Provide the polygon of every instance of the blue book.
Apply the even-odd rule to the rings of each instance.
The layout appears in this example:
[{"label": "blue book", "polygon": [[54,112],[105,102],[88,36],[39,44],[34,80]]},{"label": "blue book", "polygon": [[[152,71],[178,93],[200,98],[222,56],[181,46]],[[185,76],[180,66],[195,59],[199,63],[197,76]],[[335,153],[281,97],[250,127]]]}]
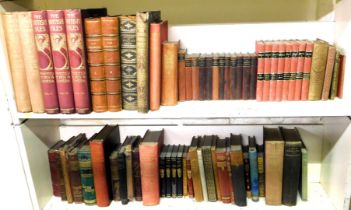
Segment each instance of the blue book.
[{"label": "blue book", "polygon": [[252,199],[254,201],[258,201],[259,199],[259,188],[258,171],[257,156],[256,141],[254,136],[252,137],[249,136],[249,154],[250,172],[250,183],[251,187]]}]

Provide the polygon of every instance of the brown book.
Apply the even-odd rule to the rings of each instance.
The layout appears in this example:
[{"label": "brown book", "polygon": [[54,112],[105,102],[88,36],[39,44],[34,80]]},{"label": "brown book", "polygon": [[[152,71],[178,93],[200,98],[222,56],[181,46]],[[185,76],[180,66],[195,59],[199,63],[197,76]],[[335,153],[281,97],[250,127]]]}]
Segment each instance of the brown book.
[{"label": "brown book", "polygon": [[19,27],[20,37],[21,46],[25,46],[25,53],[23,53],[23,56],[25,67],[27,81],[32,109],[33,112],[38,113],[44,113],[44,104],[41,85],[40,80],[39,66],[34,37],[34,33],[32,25],[32,19],[31,12],[18,12],[17,15]]},{"label": "brown book", "polygon": [[199,70],[199,83],[200,87],[199,88],[199,100],[206,100],[206,92],[207,94],[206,87],[207,74],[206,67],[206,54],[201,54],[198,60]]},{"label": "brown book", "polygon": [[205,100],[211,100],[212,98],[212,80],[213,82],[212,76],[213,78],[212,71],[213,60],[212,55],[206,55],[205,60],[205,65],[206,77],[205,94]]},{"label": "brown book", "polygon": [[118,168],[119,170],[118,153],[120,149],[120,146],[118,146],[111,154],[109,158],[110,163],[111,177],[111,183],[112,187],[113,199],[115,201],[119,201],[121,200],[120,195],[120,180],[119,173]]},{"label": "brown book", "polygon": [[108,111],[115,112],[122,110],[121,85],[120,59],[119,38],[119,20],[117,16],[111,16],[107,17],[101,17],[102,46],[104,62],[104,67],[106,87],[107,99],[107,105]]},{"label": "brown book", "polygon": [[212,100],[218,100],[219,98],[219,89],[220,85],[219,81],[220,77],[219,58],[219,54],[215,54],[213,55],[212,70]]},{"label": "brown book", "polygon": [[186,49],[179,49],[178,54],[178,100],[181,101],[185,101],[186,99],[186,70],[185,63]]},{"label": "brown book", "polygon": [[178,55],[179,42],[164,42],[163,45],[162,69],[162,84],[161,105],[176,105],[178,100],[178,77],[177,73],[178,63],[177,53]]},{"label": "brown book", "polygon": [[328,55],[328,50],[329,46],[328,43],[322,40],[316,40],[314,43],[314,47],[313,51],[311,68],[309,89],[308,100],[320,100],[321,98],[324,79],[327,61]]},{"label": "brown book", "polygon": [[217,136],[213,136],[214,139],[212,143],[211,150],[212,162],[214,177],[215,181],[216,191],[217,200],[221,200],[221,195],[219,185],[219,181],[218,172],[216,156],[216,142],[219,141],[219,137]]},{"label": "brown book", "polygon": [[251,62],[252,60],[252,56],[247,54],[243,56],[242,69],[242,99],[246,100],[249,99],[250,99],[250,86],[251,86],[250,82],[251,78],[250,79],[251,73],[251,66],[252,66]]},{"label": "brown book", "polygon": [[193,189],[195,200],[195,201],[199,202],[204,200],[201,182],[201,180],[199,168],[199,164],[197,154],[197,150],[199,139],[195,137],[193,137],[189,148],[189,156],[191,167],[191,176],[193,185]]},{"label": "brown book", "polygon": [[232,202],[231,177],[229,176],[230,166],[230,161],[228,165],[228,160],[230,160],[229,151],[227,153],[227,143],[230,139],[219,139],[216,144],[216,161],[217,169],[219,184],[219,189],[221,196],[221,201],[224,203],[230,203]]},{"label": "brown book", "polygon": [[232,99],[232,84],[231,67],[231,55],[227,54],[226,53],[224,63],[225,61],[224,68],[224,98],[225,100],[229,100]]},{"label": "brown book", "polygon": [[329,99],[330,99],[334,100],[337,95],[337,91],[339,79],[340,63],[340,53],[338,50],[336,53],[334,66],[333,68],[333,72],[331,84]]},{"label": "brown book", "polygon": [[131,140],[125,145],[125,149],[124,152],[126,160],[127,184],[128,200],[131,201],[132,201],[134,197],[134,193],[133,166],[133,153],[132,155],[133,150],[136,146],[136,145],[140,143],[140,136],[131,136]]},{"label": "brown book", "polygon": [[10,66],[12,79],[17,109],[18,112],[31,112],[32,110],[27,80],[25,67],[25,63],[23,57],[23,52],[21,43],[20,38],[20,34],[18,21],[16,13],[5,13],[2,15],[4,30],[4,35],[5,33],[7,47]]},{"label": "brown book", "polygon": [[330,45],[328,49],[327,61],[326,66],[324,79],[322,93],[321,99],[324,100],[328,100],[329,98],[330,89],[332,80],[334,65],[336,58],[336,47],[331,45]]},{"label": "brown book", "polygon": [[186,99],[184,100],[191,100],[193,99],[192,92],[193,92],[192,85],[192,60],[190,56],[190,55],[187,54],[185,57],[185,85]]},{"label": "brown book", "polygon": [[222,100],[224,99],[225,79],[224,81],[225,77],[225,58],[224,54],[220,54],[219,57],[219,62],[218,60],[219,64],[219,99]]},{"label": "brown book", "polygon": [[195,100],[199,100],[200,96],[200,89],[199,72],[199,60],[200,54],[191,54],[192,66],[192,99]]},{"label": "brown book", "polygon": [[[257,68],[258,56],[255,54],[254,53],[251,57],[250,78],[250,99],[256,99],[257,81]],[[284,74],[280,74],[282,78],[283,75]]]},{"label": "brown book", "polygon": [[59,167],[60,165],[60,157],[59,150],[63,145],[65,142],[62,140],[60,140],[51,147],[50,148],[48,151],[48,155],[50,170],[53,195],[59,197],[61,196],[60,177],[60,172],[61,168]]},{"label": "brown book", "polygon": [[85,28],[86,41],[86,45],[88,57],[89,71],[92,102],[93,112],[104,112],[108,110],[107,101],[106,88],[105,75],[104,62],[104,58],[102,48],[102,40],[101,19],[99,18],[86,18],[84,22]]},{"label": "brown book", "polygon": [[187,184],[188,194],[189,198],[194,198],[194,192],[193,181],[191,168],[191,164],[190,153],[189,154],[190,148],[189,146],[189,149],[188,154],[187,152],[186,163],[186,171],[187,175],[186,176],[187,180]]},{"label": "brown book", "polygon": [[187,156],[189,148],[189,146],[185,146],[183,151],[182,158],[182,176],[183,192],[183,197],[188,196],[188,187],[187,170]]},{"label": "brown book", "polygon": [[162,43],[168,39],[168,21],[163,21],[159,23],[151,23],[150,26],[150,83],[150,110],[158,110],[160,106],[161,98],[161,81],[162,59]]},{"label": "brown book", "polygon": [[140,163],[140,157],[139,146],[141,139],[139,136],[136,142],[135,141],[134,147],[132,153],[132,163],[133,167],[132,171],[133,175],[134,196],[136,201],[142,201],[142,193],[141,182]]},{"label": "brown book", "polygon": [[339,73],[338,84],[337,93],[337,97],[341,99],[343,98],[344,79],[345,71],[345,56],[344,54],[340,54],[340,60]]}]

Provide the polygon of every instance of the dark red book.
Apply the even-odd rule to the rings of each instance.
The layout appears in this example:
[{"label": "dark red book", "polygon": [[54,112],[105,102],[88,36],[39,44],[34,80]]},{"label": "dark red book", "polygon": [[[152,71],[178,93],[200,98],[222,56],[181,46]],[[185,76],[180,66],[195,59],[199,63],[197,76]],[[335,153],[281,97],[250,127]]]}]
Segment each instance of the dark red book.
[{"label": "dark red book", "polygon": [[189,198],[194,198],[194,192],[193,183],[191,167],[191,160],[188,152],[187,156],[186,161],[187,180],[187,185]]},{"label": "dark red book", "polygon": [[60,166],[60,157],[59,150],[61,146],[66,142],[61,140],[54,144],[48,151],[48,156],[50,169],[51,179],[52,185],[53,195],[59,197],[61,196],[61,192],[60,179],[61,174],[60,170],[61,170],[59,166]]},{"label": "dark red book", "polygon": [[244,55],[246,56],[243,56],[243,69],[242,86],[242,99],[246,100],[250,98],[250,88],[251,82],[250,84],[251,77],[250,79],[251,73],[251,66],[252,56],[248,55]]}]

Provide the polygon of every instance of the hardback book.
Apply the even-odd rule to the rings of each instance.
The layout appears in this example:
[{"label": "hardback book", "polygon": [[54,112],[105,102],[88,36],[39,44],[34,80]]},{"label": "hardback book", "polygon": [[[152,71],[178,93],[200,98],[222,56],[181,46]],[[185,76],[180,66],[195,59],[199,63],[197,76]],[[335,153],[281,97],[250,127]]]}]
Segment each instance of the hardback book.
[{"label": "hardback book", "polygon": [[232,178],[231,162],[231,158],[230,154],[231,146],[230,137],[226,137],[225,139],[226,143],[226,162],[228,171],[227,171],[229,179],[228,185],[230,194],[230,198],[232,204],[233,203],[235,202],[233,185]]},{"label": "hardback book", "polygon": [[246,197],[247,197],[246,193],[245,182],[245,176],[242,147],[242,136],[240,135],[235,135],[231,134],[230,137],[230,160],[231,158],[230,164],[232,175],[230,178],[232,179],[232,185],[234,196],[234,203],[239,206],[246,206],[247,204]]},{"label": "hardback book", "polygon": [[131,15],[129,16],[120,16],[120,39],[121,59],[122,81],[121,79],[122,85],[122,105],[123,109],[130,110],[137,110],[137,75],[136,64],[137,60],[136,53],[136,15]]},{"label": "hardback book", "polygon": [[206,135],[204,137],[204,142],[201,149],[202,149],[203,162],[204,166],[206,185],[207,189],[208,201],[213,201],[211,202],[217,201],[216,187],[214,173],[213,169],[213,165],[211,149],[214,140],[214,136]]},{"label": "hardback book", "polygon": [[275,101],[280,101],[282,100],[282,96],[284,77],[284,68],[286,56],[286,46],[285,42],[281,41],[280,41],[278,45],[278,61],[277,65],[276,88],[275,97]]},{"label": "hardback book", "polygon": [[190,146],[184,146],[184,149],[182,155],[182,185],[183,195],[184,197],[188,196],[188,188],[187,171],[187,158],[189,147]]},{"label": "hardback book", "polygon": [[163,55],[162,56],[162,69],[161,96],[161,105],[176,105],[178,100],[178,75],[177,71],[178,67],[178,59],[177,55],[178,55],[179,42],[171,42],[165,41],[167,42],[163,42],[162,47],[163,45],[162,51]]},{"label": "hardback book", "polygon": [[183,184],[183,155],[185,147],[185,145],[180,145],[178,151],[176,159],[176,182],[177,180],[176,187],[176,196],[179,197],[183,197],[184,193]]},{"label": "hardback book", "polygon": [[191,165],[190,152],[190,145],[189,148],[186,158],[186,172],[187,184],[188,194],[189,198],[193,198],[195,197],[194,194],[194,189],[192,173]]},{"label": "hardback book", "polygon": [[258,170],[257,157],[257,153],[256,140],[254,136],[249,136],[249,153],[250,171],[250,180],[252,199],[254,201],[258,201],[259,199],[259,183]]},{"label": "hardback book", "polygon": [[190,55],[192,62],[192,77],[191,75],[192,81],[192,99],[195,100],[199,100],[200,98],[200,82],[199,77],[200,79],[199,64],[199,60],[200,54],[190,54]]},{"label": "hardback book", "polygon": [[158,131],[152,131],[148,130],[144,136],[139,146],[140,160],[140,165],[141,181],[143,200],[143,205],[156,205],[160,202],[159,181],[159,157],[160,151],[164,143],[164,130]]},{"label": "hardback book", "polygon": [[212,98],[210,99],[214,100],[218,100],[219,99],[220,81],[220,76],[219,59],[219,54],[213,54],[212,67]]},{"label": "hardback book", "polygon": [[160,196],[162,197],[166,197],[166,189],[167,185],[166,176],[166,154],[170,145],[164,145],[162,149],[160,154],[159,161],[159,168],[160,186]]},{"label": "hardback book", "polygon": [[109,206],[110,202],[113,198],[112,187],[110,183],[111,178],[110,163],[109,158],[111,154],[120,143],[120,138],[119,129],[118,125],[106,125],[95,137],[95,138],[90,141],[91,157],[93,172],[94,180],[94,184],[96,192],[96,198],[98,207],[104,207]]},{"label": "hardback book", "polygon": [[48,20],[49,32],[51,44],[52,57],[55,74],[56,84],[58,95],[60,110],[60,112],[66,114],[70,114],[75,112],[75,108],[73,92],[73,87],[70,67],[69,62],[69,57],[67,43],[66,31],[64,15],[64,10],[47,10],[47,16]]},{"label": "hardback book", "polygon": [[328,49],[327,61],[326,66],[324,79],[322,91],[321,100],[327,100],[329,99],[329,95],[331,88],[332,78],[333,74],[334,64],[336,60],[336,47],[331,45],[330,45]]},{"label": "hardback book", "polygon": [[247,145],[242,145],[243,159],[245,180],[246,193],[248,198],[250,198],[252,197],[251,190],[250,171],[249,152],[249,146]]},{"label": "hardback book", "polygon": [[221,200],[221,195],[219,185],[219,181],[218,172],[216,156],[216,144],[219,139],[219,137],[215,135],[213,135],[213,139],[211,147],[211,151],[212,163],[213,171],[215,182],[216,192],[216,196],[217,200]]},{"label": "hardback book", "polygon": [[18,20],[18,26],[21,45],[25,47],[27,53],[23,53],[23,59],[25,67],[26,76],[29,93],[32,111],[36,113],[44,113],[44,104],[41,84],[40,79],[39,65],[38,56],[36,49],[34,35],[34,31],[32,23],[32,16],[31,12],[18,12],[16,13]]},{"label": "hardback book", "polygon": [[192,91],[193,93],[192,86],[192,60],[190,56],[191,55],[186,54],[185,57],[185,89],[186,99],[184,100],[192,100]]},{"label": "hardback book", "polygon": [[262,143],[261,145],[257,145],[257,164],[258,172],[259,190],[259,197],[265,197],[265,171],[264,150],[264,146]]},{"label": "hardback book", "polygon": [[252,54],[251,59],[250,82],[250,99],[256,99],[257,81],[257,59],[258,59],[256,54]]},{"label": "hardback book", "polygon": [[202,148],[204,144],[204,138],[202,137],[198,137],[199,139],[197,150],[197,157],[199,168],[200,178],[202,190],[204,201],[208,201],[207,185],[206,181],[205,172],[204,164],[202,151],[201,147]]},{"label": "hardback book", "polygon": [[150,36],[149,29],[149,24],[153,22],[157,23],[161,21],[161,15],[160,11],[151,11],[147,12],[136,12],[136,45],[137,69],[137,111],[147,113],[149,109],[149,34]]},{"label": "hardback book", "polygon": [[271,69],[271,65],[272,51],[273,43],[269,41],[264,41],[264,64],[263,71],[264,77],[262,91],[262,101],[268,101],[269,99],[270,83]]},{"label": "hardback book", "polygon": [[178,100],[181,101],[185,101],[186,99],[186,76],[185,63],[186,49],[179,49],[178,54]]},{"label": "hardback book", "polygon": [[[222,202],[225,203],[230,203],[232,202],[231,197],[232,199],[231,192],[231,186],[229,186],[231,177],[229,177],[227,159],[227,149],[226,142],[228,142],[224,139],[218,139],[217,143],[216,144],[216,162],[218,174],[219,186],[220,193]],[[196,191],[195,194],[196,196]]]},{"label": "hardback book", "polygon": [[150,23],[150,50],[149,48],[150,56],[150,110],[154,111],[159,109],[161,101],[161,83],[162,61],[162,43],[168,39],[168,21],[167,20],[157,23]]},{"label": "hardback book", "polygon": [[322,40],[317,40],[313,42],[315,43],[314,44],[311,67],[310,80],[309,89],[308,100],[320,100],[321,98],[324,79],[325,74],[325,70],[327,62],[329,44],[326,42]]},{"label": "hardback book", "polygon": [[133,163],[133,156],[132,151],[133,153],[134,148],[138,146],[140,142],[140,136],[132,136],[128,137],[131,139],[125,146],[125,151],[124,151],[126,159],[127,184],[128,198],[129,201],[133,201],[134,197],[134,184]]},{"label": "hardback book", "polygon": [[312,59],[313,48],[313,42],[309,41],[307,41],[306,46],[305,56],[304,63],[303,75],[301,93],[301,100],[307,100],[308,98],[309,87],[310,75]]},{"label": "hardback book", "polygon": [[102,45],[102,41],[101,18],[87,18],[84,20],[85,30],[85,38],[87,51],[87,55],[89,68],[90,83],[90,87],[92,102],[92,108],[94,112],[103,112],[108,111],[107,98],[106,91],[107,93],[106,87],[104,63],[104,59]]},{"label": "hardback book", "polygon": [[301,170],[299,182],[299,188],[298,188],[301,199],[301,200],[306,201],[308,200],[308,149],[305,145],[303,141],[302,140],[301,151]]},{"label": "hardback book", "polygon": [[166,184],[166,197],[170,198],[172,195],[172,161],[171,156],[172,158],[172,152],[175,146],[176,145],[170,145],[168,148],[167,152],[166,150],[165,160]]},{"label": "hardback book", "polygon": [[89,89],[87,68],[85,51],[83,33],[83,24],[81,16],[81,10],[77,9],[68,9],[64,11],[66,31],[68,48],[69,62],[71,74],[73,89],[75,109],[77,113],[82,114],[88,114],[91,110],[90,94]]},{"label": "hardback book", "polygon": [[276,95],[277,76],[278,72],[279,51],[279,42],[275,41],[272,44],[271,63],[270,71],[269,88],[269,101],[275,101]]},{"label": "hardback book", "polygon": [[118,160],[119,151],[121,146],[117,146],[116,148],[111,154],[109,158],[110,160],[111,179],[112,190],[113,196],[113,200],[115,201],[119,201],[121,200],[120,193],[120,185],[119,166],[119,158]]},{"label": "hardback book", "polygon": [[117,16],[108,16],[106,17],[101,17],[102,49],[105,76],[107,103],[107,110],[111,112],[116,112],[122,110],[122,93],[121,86],[120,51],[119,28],[119,20]]},{"label": "hardback book", "polygon": [[283,176],[282,204],[292,206],[296,205],[298,189],[300,175],[301,165],[301,147],[302,143],[300,135],[296,127],[291,129],[280,127],[281,132],[283,136],[285,142],[284,151]]},{"label": "hardback book", "polygon": [[340,54],[340,58],[339,75],[338,82],[337,93],[337,97],[341,99],[343,98],[343,91],[344,83],[345,67],[345,56],[341,51]]},{"label": "hardback book", "polygon": [[255,48],[256,48],[255,50],[258,57],[257,58],[257,77],[256,96],[256,100],[258,101],[262,101],[263,92],[264,74],[264,68],[265,64],[264,63],[265,59],[264,42],[262,41],[256,41]]},{"label": "hardback book", "polygon": [[136,201],[142,201],[142,194],[141,183],[140,164],[140,159],[139,146],[141,139],[142,138],[138,137],[134,145],[134,147],[132,151],[132,162],[133,168],[132,172],[133,172],[134,197]]},{"label": "hardback book", "polygon": [[181,145],[174,145],[171,155],[171,165],[170,172],[171,174],[170,179],[171,183],[170,187],[170,196],[168,197],[176,198],[177,196],[177,184],[178,180],[177,175],[178,164],[177,161],[177,157],[180,146]]},{"label": "hardback book", "polygon": [[124,205],[128,204],[129,201],[128,196],[128,187],[127,168],[127,164],[125,151],[126,149],[126,145],[129,144],[132,139],[130,136],[127,136],[120,148],[118,152],[118,170],[120,181],[120,189],[119,195],[120,193],[120,198],[122,205]]},{"label": "hardback book", "polygon": [[60,171],[61,169],[59,167],[60,157],[59,150],[63,145],[66,142],[62,140],[60,140],[51,147],[50,148],[48,151],[48,155],[50,170],[52,187],[52,191],[54,196],[59,197],[61,196],[60,189]]},{"label": "hardback book", "polygon": [[235,62],[237,62],[233,60],[236,59],[235,55],[233,58],[232,55],[229,54],[225,54],[224,74],[224,99],[227,100],[231,100],[232,98],[232,88],[231,88],[233,83],[233,79],[231,73],[231,63]]},{"label": "hardback book", "polygon": [[219,69],[219,99],[222,100],[224,99],[225,80],[225,58],[224,54],[220,54],[219,57],[218,61]]},{"label": "hardback book", "polygon": [[264,138],[265,152],[265,201],[267,205],[282,205],[282,194],[283,172],[284,148],[284,140],[280,131],[279,128],[270,128],[264,127],[263,134]]},{"label": "hardback book", "polygon": [[298,56],[297,67],[296,80],[295,87],[294,100],[301,100],[302,83],[304,68],[304,63],[307,41],[299,41]]},{"label": "hardback book", "polygon": [[339,78],[340,66],[340,53],[338,50],[336,53],[335,62],[333,70],[332,81],[331,83],[330,94],[329,98],[333,100],[337,95]]},{"label": "hardback book", "polygon": [[205,58],[205,65],[206,77],[205,94],[205,100],[212,100],[212,84],[213,78],[212,73],[213,59],[212,55],[207,55]]},{"label": "hardback book", "polygon": [[285,43],[286,47],[284,66],[283,80],[282,95],[281,100],[286,101],[284,100],[288,100],[289,88],[289,83],[291,76],[291,69],[292,51],[293,51],[292,44],[290,41],[286,41]]},{"label": "hardback book", "polygon": [[206,66],[206,59],[205,61],[206,54],[201,54],[198,60],[199,70],[199,100],[206,100],[206,81],[207,77]]},{"label": "hardback book", "polygon": [[244,54],[242,58],[242,86],[241,99],[245,99],[244,100],[250,99],[250,88],[251,82],[250,84],[251,77],[250,79],[251,73],[251,66],[252,56],[248,54]]},{"label": "hardback book", "polygon": [[298,62],[298,56],[299,46],[299,42],[297,41],[290,41],[292,46],[291,62],[290,71],[290,77],[288,81],[288,95],[287,100],[294,100],[295,91],[296,83],[296,78]]},{"label": "hardback book", "polygon": [[188,185],[190,187],[189,190],[193,185],[193,192],[195,199],[195,201],[200,202],[204,200],[203,191],[201,183],[201,180],[199,166],[197,150],[198,145],[199,141],[199,138],[195,137],[193,137],[189,148],[189,157],[191,168],[191,174],[190,178],[189,177],[189,171],[188,174],[188,178],[191,182],[192,180],[192,185]]},{"label": "hardback book", "polygon": [[[242,99],[242,93],[243,75],[243,54],[239,54],[238,56],[237,63],[237,69],[236,67],[234,74],[235,72],[235,77],[233,77],[233,80],[234,84],[232,84],[232,97],[235,99]],[[233,89],[234,86],[234,91]]]}]

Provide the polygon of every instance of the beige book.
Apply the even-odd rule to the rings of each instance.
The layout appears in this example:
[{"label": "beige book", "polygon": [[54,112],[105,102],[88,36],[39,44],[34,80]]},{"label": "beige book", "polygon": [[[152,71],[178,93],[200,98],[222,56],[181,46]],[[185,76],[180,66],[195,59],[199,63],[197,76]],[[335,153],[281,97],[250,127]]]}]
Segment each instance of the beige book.
[{"label": "beige book", "polygon": [[335,62],[336,48],[335,46],[329,46],[328,51],[327,61],[326,66],[324,80],[323,86],[321,99],[324,100],[328,100],[330,91],[332,78],[334,65]]}]

